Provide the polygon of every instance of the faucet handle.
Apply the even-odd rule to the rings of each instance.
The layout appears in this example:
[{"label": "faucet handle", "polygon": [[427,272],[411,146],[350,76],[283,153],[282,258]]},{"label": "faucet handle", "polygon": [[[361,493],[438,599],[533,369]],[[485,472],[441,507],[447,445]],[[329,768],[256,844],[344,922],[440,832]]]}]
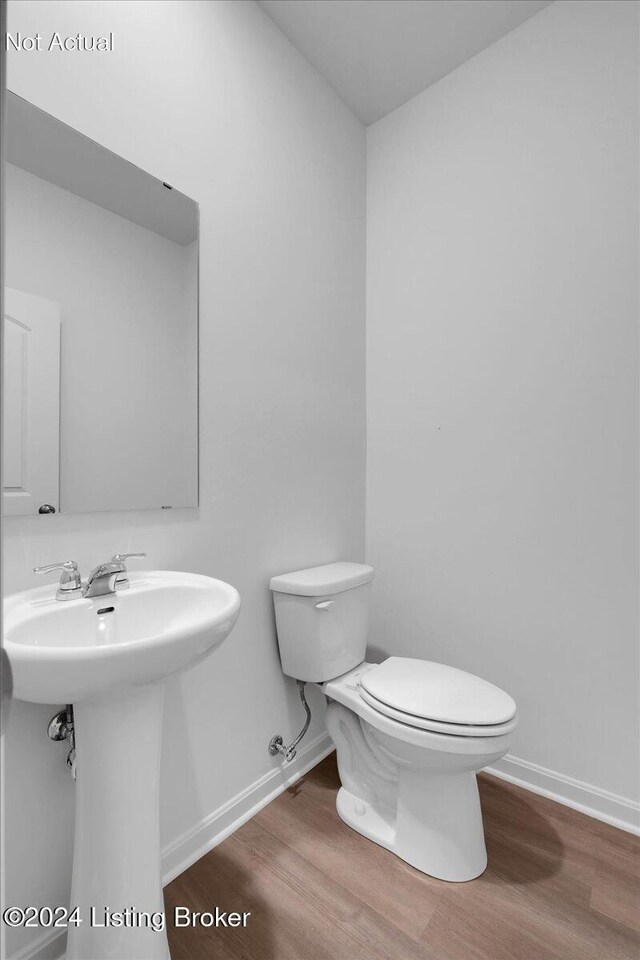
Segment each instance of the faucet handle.
[{"label": "faucet handle", "polygon": [[68,560],[66,561],[60,562],[33,568],[33,572],[38,575],[45,574],[58,570],[75,571],[79,570],[76,562],[72,560]]},{"label": "faucet handle", "polygon": [[83,595],[81,576],[78,565],[75,561],[71,560],[61,562],[33,568],[34,573],[41,575],[58,570],[62,571],[56,596],[56,600],[68,600],[78,598]]},{"label": "faucet handle", "polygon": [[117,564],[121,564],[122,568],[121,572],[116,576],[115,583],[115,589],[123,589],[128,587],[129,583],[126,566],[126,562],[130,559],[145,559],[147,555],[144,551],[140,553],[127,553],[121,554],[117,553],[112,556],[111,561]]}]

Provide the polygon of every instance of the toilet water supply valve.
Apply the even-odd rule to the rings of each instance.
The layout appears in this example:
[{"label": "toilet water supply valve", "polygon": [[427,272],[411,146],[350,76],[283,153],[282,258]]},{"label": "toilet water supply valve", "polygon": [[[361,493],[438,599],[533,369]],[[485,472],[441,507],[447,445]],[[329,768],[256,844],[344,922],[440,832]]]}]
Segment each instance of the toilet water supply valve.
[{"label": "toilet water supply valve", "polygon": [[296,748],[306,733],[309,727],[311,719],[311,711],[305,697],[305,681],[297,680],[300,697],[306,713],[306,719],[302,729],[289,746],[285,746],[282,736],[276,735],[270,740],[268,749],[270,756],[275,756],[281,754],[288,763],[296,756]]},{"label": "toilet water supply valve", "polygon": [[68,753],[66,762],[74,780],[76,779],[75,740],[73,709],[72,704],[68,704],[64,709],[60,711],[52,717],[48,725],[47,732],[50,739],[54,741],[59,741],[68,740],[70,745],[70,749]]}]

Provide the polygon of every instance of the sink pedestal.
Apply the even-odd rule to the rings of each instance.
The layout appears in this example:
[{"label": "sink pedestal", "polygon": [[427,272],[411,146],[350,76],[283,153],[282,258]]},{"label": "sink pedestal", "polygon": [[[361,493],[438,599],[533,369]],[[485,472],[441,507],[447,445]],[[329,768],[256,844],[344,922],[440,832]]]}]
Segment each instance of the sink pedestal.
[{"label": "sink pedestal", "polygon": [[[78,702],[74,707],[76,754],[76,810],[71,907],[78,907],[83,922],[79,927],[69,926],[66,960],[170,960],[166,930],[155,931],[146,914],[156,921],[164,909],[161,876],[159,828],[159,772],[164,684],[156,683],[128,691],[127,695]],[[121,926],[108,926],[108,916],[128,912]]]}]

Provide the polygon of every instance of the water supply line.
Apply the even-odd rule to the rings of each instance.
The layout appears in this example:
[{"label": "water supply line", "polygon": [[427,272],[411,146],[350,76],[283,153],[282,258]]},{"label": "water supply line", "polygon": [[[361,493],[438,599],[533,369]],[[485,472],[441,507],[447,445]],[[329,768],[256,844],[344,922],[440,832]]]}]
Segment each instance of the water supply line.
[{"label": "water supply line", "polygon": [[311,719],[311,711],[305,696],[305,687],[306,681],[297,680],[299,690],[300,698],[306,713],[306,720],[300,732],[289,746],[284,746],[283,738],[279,734],[272,737],[269,743],[268,751],[271,756],[275,756],[281,754],[287,762],[292,761],[296,755],[296,748],[306,733],[309,727]]}]

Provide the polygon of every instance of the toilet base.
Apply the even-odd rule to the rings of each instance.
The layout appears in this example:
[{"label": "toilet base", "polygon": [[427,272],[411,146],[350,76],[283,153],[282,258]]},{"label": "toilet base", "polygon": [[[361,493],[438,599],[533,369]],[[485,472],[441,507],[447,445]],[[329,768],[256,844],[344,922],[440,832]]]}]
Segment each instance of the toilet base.
[{"label": "toilet base", "polygon": [[480,876],[488,865],[476,772],[506,753],[508,744],[507,738],[443,738],[433,734],[416,734],[407,727],[385,719],[386,730],[375,727],[343,704],[333,701],[328,704],[326,715],[327,728],[336,746],[339,774],[342,785],[337,797],[337,811],[341,819],[354,830],[393,853],[425,874],[448,882],[465,882]]},{"label": "toilet base", "polygon": [[411,840],[403,830],[398,831],[395,811],[377,806],[373,803],[363,800],[341,787],[337,796],[336,806],[337,812],[342,821],[358,833],[388,850],[423,873],[448,882],[465,882],[475,879],[485,871],[487,864],[487,857],[482,824],[480,819],[480,830],[473,837],[465,836],[463,845],[447,823],[444,830],[431,818],[428,825],[429,845],[424,846],[424,836]]}]

